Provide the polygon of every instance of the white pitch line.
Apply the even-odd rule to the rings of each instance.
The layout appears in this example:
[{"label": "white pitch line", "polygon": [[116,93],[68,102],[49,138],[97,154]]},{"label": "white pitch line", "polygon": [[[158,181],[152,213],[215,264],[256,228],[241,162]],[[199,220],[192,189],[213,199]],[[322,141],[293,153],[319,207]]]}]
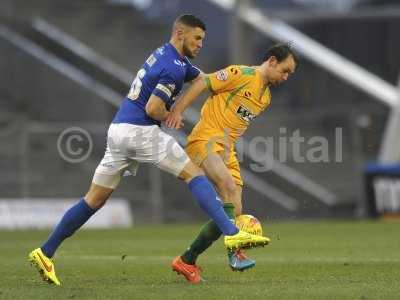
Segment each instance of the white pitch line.
[{"label": "white pitch line", "polygon": [[352,263],[400,263],[400,258],[361,258],[339,257],[304,257],[300,258],[272,257],[261,257],[255,259],[258,261],[263,261],[273,263],[320,263],[318,262],[325,263],[347,263],[351,264]]},{"label": "white pitch line", "polygon": [[[388,258],[362,258],[340,257],[298,257],[300,258],[274,257],[265,256],[261,257],[257,257],[255,261],[261,261],[271,263],[350,263],[400,263],[400,257]],[[58,259],[68,259],[91,260],[122,260],[122,255],[62,255],[62,254],[58,256]],[[150,256],[142,255],[144,256],[131,255],[127,254],[124,260],[136,260],[159,261],[168,261],[174,258],[171,256]],[[219,261],[223,261],[227,259],[221,256],[210,259],[205,257],[204,260],[207,261],[214,260]]]},{"label": "white pitch line", "polygon": [[[71,259],[90,260],[148,260],[155,261],[172,260],[173,258],[174,257],[164,256],[147,256],[149,255],[138,256],[123,254],[117,256],[113,255],[62,255],[62,254],[57,257],[59,259]],[[127,255],[126,256],[122,259],[123,255]]]}]

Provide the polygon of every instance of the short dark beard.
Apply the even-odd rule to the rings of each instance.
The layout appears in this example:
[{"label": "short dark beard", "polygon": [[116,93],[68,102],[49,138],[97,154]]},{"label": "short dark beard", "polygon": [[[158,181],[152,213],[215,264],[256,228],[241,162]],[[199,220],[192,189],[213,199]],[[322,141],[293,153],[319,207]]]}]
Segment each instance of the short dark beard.
[{"label": "short dark beard", "polygon": [[195,58],[195,57],[191,51],[185,46],[185,43],[183,46],[183,54],[187,57],[191,59]]}]

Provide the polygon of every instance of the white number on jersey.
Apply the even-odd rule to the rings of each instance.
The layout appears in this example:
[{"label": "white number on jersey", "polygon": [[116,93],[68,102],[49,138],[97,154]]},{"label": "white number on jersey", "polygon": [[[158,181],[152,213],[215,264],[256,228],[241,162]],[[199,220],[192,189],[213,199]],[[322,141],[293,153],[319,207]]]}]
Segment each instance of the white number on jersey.
[{"label": "white number on jersey", "polygon": [[144,77],[146,73],[146,70],[142,68],[142,69],[139,70],[136,77],[132,83],[130,90],[128,94],[128,98],[129,98],[132,100],[136,100],[139,96],[142,86],[142,81],[141,81]]}]

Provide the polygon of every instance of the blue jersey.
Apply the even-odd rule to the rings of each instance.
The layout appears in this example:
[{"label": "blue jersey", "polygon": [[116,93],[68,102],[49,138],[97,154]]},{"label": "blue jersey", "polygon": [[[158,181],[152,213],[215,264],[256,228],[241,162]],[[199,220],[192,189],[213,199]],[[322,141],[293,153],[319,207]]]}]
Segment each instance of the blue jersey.
[{"label": "blue jersey", "polygon": [[167,43],[156,50],[151,54],[138,72],[136,77],[133,82],[130,90],[128,94],[124,99],[112,123],[127,123],[139,125],[160,125],[160,122],[151,118],[146,114],[145,107],[151,95],[153,94],[161,98],[166,104],[168,109],[173,103],[175,98],[180,92],[184,83],[192,80],[198,76],[200,72],[197,68],[193,66],[187,58],[180,55],[173,45]]}]

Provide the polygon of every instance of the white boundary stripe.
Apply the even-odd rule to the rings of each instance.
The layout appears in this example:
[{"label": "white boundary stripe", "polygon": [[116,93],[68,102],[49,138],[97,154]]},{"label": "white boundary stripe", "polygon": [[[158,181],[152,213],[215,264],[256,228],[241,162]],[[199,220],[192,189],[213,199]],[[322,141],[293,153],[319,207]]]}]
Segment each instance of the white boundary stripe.
[{"label": "white boundary stripe", "polygon": [[[145,255],[141,256],[125,254],[121,254],[120,256],[112,255],[73,255],[67,254],[69,255],[63,255],[62,253],[57,256],[57,259],[66,259],[93,260],[135,260],[166,261],[174,259],[172,258],[174,257],[164,256],[151,256]],[[122,259],[123,255],[127,255],[126,256]]]},{"label": "white boundary stripe", "polygon": [[400,263],[400,258],[361,258],[339,257],[312,257],[306,258],[308,257],[290,258],[280,257],[276,258],[272,257],[260,257],[254,259],[257,261],[264,261],[272,263],[319,263],[317,262],[326,263],[350,263],[348,264],[357,263]]},{"label": "white boundary stripe", "polygon": [[[40,198],[16,199],[10,199],[0,198],[0,228],[9,230],[22,229],[30,229],[51,228],[55,226],[68,208],[76,203],[76,199],[60,198],[56,198],[51,200]],[[97,228],[101,228],[105,229],[112,228],[128,228],[132,227],[134,221],[130,211],[130,206],[127,200],[120,198],[115,198],[102,209],[82,227],[82,229]]]},{"label": "white boundary stripe", "polygon": [[[296,263],[347,263],[351,264],[368,263],[400,263],[400,257],[388,258],[367,258],[335,257],[277,257],[269,256],[266,254],[262,257],[256,257],[255,260],[259,262],[278,263],[289,263],[287,264]],[[62,253],[57,256],[57,259],[66,259],[93,260],[136,260],[159,261],[171,261],[175,257],[169,256],[152,256],[144,255],[142,256],[125,254],[127,255],[122,259],[122,255],[118,256],[114,255],[63,255]],[[225,261],[227,257],[223,257],[221,253],[221,256],[215,257],[211,259],[209,257],[206,261]]]}]

